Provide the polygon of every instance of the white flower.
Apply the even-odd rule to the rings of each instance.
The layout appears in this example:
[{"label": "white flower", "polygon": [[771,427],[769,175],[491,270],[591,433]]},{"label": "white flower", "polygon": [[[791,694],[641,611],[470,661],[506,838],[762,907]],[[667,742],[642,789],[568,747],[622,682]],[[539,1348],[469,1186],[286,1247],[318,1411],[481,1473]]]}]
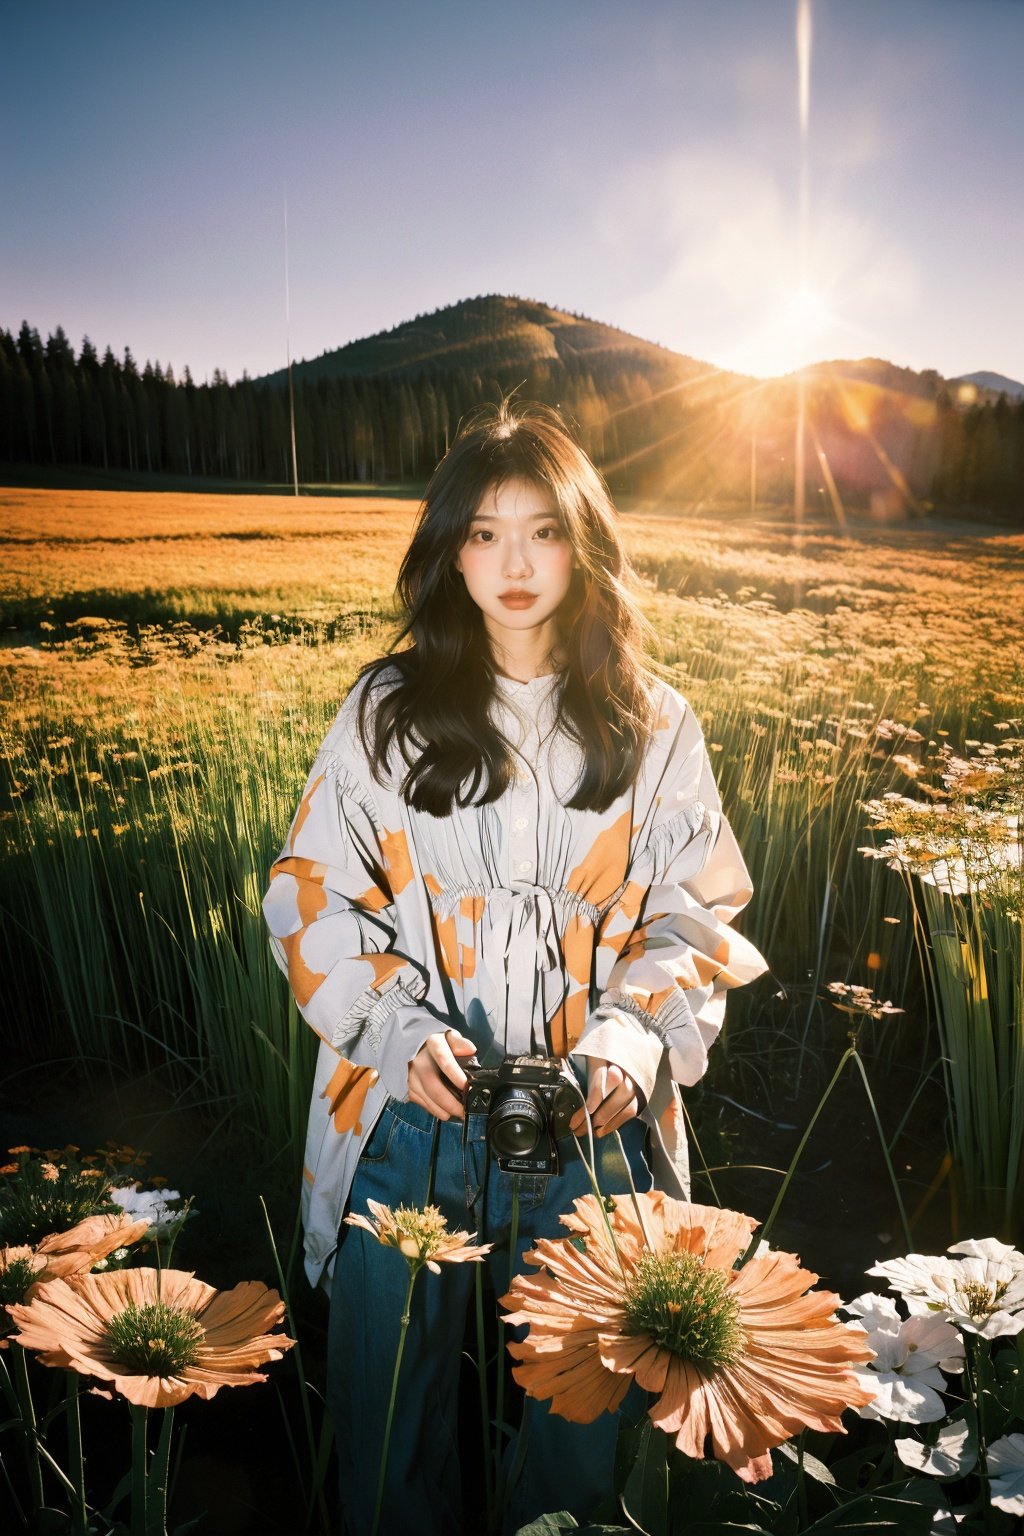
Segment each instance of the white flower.
[{"label": "white flower", "polygon": [[957,1374],[963,1369],[964,1345],[957,1331],[945,1320],[932,1315],[901,1319],[891,1299],[868,1293],[847,1305],[846,1310],[858,1314],[858,1322],[847,1325],[865,1333],[876,1358],[870,1364],[855,1368],[862,1387],[875,1393],[873,1401],[857,1410],[861,1416],[919,1424],[939,1421],[948,1411],[940,1394],[947,1387],[942,1372]]},{"label": "white flower", "polygon": [[179,1191],[166,1189],[156,1190],[143,1190],[135,1186],[125,1186],[112,1188],[108,1197],[128,1214],[140,1219],[148,1220],[150,1224],[150,1236],[158,1236],[173,1226],[182,1219],[182,1211],[170,1209],[170,1202],[181,1199]]},{"label": "white flower", "polygon": [[990,1479],[990,1501],[995,1507],[1011,1515],[1024,1516],[1024,1434],[1015,1433],[996,1440],[988,1447],[987,1466]]},{"label": "white flower", "polygon": [[894,1448],[900,1461],[910,1469],[933,1477],[948,1478],[965,1476],[974,1466],[977,1459],[977,1439],[973,1426],[964,1419],[958,1419],[940,1427],[934,1446],[930,1447],[910,1438],[894,1440]]},{"label": "white flower", "polygon": [[1016,1334],[1024,1330],[1024,1254],[993,1239],[968,1239],[950,1251],[965,1254],[960,1258],[914,1254],[877,1264],[868,1273],[886,1278],[891,1286],[903,1295],[911,1313],[942,1312],[962,1329],[989,1338]]}]

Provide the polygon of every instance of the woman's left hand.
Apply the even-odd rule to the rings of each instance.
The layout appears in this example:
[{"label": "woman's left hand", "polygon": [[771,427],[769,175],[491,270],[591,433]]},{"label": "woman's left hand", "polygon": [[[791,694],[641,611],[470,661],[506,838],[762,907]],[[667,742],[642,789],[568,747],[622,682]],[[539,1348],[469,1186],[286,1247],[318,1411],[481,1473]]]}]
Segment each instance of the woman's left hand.
[{"label": "woman's left hand", "polygon": [[[619,1129],[626,1122],[637,1115],[642,1105],[640,1093],[632,1078],[619,1067],[605,1059],[589,1057],[589,1082],[587,1105],[595,1135],[602,1136]],[[586,1118],[582,1108],[572,1120],[570,1128],[578,1135],[585,1130]]]}]

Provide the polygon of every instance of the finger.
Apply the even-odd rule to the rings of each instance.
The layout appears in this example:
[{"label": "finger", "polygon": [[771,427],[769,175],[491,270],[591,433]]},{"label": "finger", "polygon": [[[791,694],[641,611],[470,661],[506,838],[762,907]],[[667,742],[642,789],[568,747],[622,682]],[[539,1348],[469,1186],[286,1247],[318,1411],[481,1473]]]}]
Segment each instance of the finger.
[{"label": "finger", "polygon": [[463,1111],[461,1102],[455,1094],[451,1092],[443,1078],[437,1072],[420,1074],[416,1084],[417,1101],[432,1115],[441,1120],[446,1121],[452,1118],[462,1118]]},{"label": "finger", "polygon": [[[462,1088],[454,1082],[448,1071],[453,1074],[459,1071],[454,1058],[450,1058],[451,1067],[439,1065],[433,1062],[427,1065],[421,1085],[433,1102],[442,1106],[448,1116],[462,1119],[464,1114]],[[465,1084],[465,1075],[458,1072]]]},{"label": "finger", "polygon": [[435,1117],[447,1120],[454,1115],[462,1119],[462,1098],[458,1088],[453,1085],[438,1065],[438,1057],[447,1058],[452,1064],[452,1070],[458,1070],[454,1058],[447,1050],[442,1035],[429,1036],[409,1065],[407,1078],[409,1099],[425,1108]]},{"label": "finger", "polygon": [[453,1029],[446,1031],[446,1038],[453,1053],[460,1057],[468,1057],[476,1054],[477,1048],[473,1041]]},{"label": "finger", "polygon": [[627,1082],[619,1085],[612,1090],[593,1113],[593,1122],[596,1130],[608,1129],[609,1124],[627,1105],[635,1104],[636,1094],[632,1084]]},{"label": "finger", "polygon": [[637,1115],[640,1107],[634,1095],[610,1120],[605,1122],[597,1135],[602,1137],[615,1132]]},{"label": "finger", "polygon": [[467,1077],[452,1049],[448,1037],[441,1035],[435,1035],[428,1038],[428,1053],[436,1070],[451,1086],[456,1097],[460,1097],[468,1081]]},{"label": "finger", "polygon": [[612,1078],[612,1073],[619,1071],[603,1061],[591,1071],[588,1087],[587,1100],[587,1107],[593,1115],[610,1091],[622,1078]]},{"label": "finger", "polygon": [[414,1085],[410,1085],[408,1096],[408,1101],[423,1108],[434,1117],[446,1122],[450,1117],[447,1111],[431,1100],[426,1093]]}]

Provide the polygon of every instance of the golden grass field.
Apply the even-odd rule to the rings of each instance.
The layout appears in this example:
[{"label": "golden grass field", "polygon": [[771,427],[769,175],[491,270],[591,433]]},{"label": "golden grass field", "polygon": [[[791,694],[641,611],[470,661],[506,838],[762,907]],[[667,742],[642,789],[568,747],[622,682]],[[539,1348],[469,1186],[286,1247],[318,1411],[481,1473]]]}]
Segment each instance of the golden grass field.
[{"label": "golden grass field", "polygon": [[[107,708],[127,706],[142,714],[168,690],[216,690],[223,646],[159,643],[175,618],[206,634],[218,623],[234,636],[239,625],[257,614],[283,644],[243,646],[245,679],[286,689],[308,666],[308,645],[292,639],[301,620],[311,627],[354,612],[372,630],[371,651],[389,628],[394,577],[415,517],[416,502],[389,497],[316,498],[0,490],[4,709],[10,723],[30,702],[96,722]],[[728,683],[729,704],[782,708],[829,688],[895,712],[924,704],[936,715],[977,726],[980,712],[1006,713],[1019,704],[1022,668],[1015,637],[1024,603],[1024,534],[993,528],[869,524],[846,535],[820,523],[799,532],[779,518],[643,507],[623,514],[624,540],[645,585],[645,606],[663,641],[665,658],[691,686],[694,704],[716,714]],[[325,696],[367,655],[367,640],[358,636],[335,653],[318,653],[317,675]],[[146,669],[128,667],[117,618],[153,629]],[[68,622],[103,617],[116,621],[105,637],[98,624],[67,632]]]},{"label": "golden grass field", "polygon": [[[367,496],[306,498],[12,490],[1,491],[0,741],[6,778],[0,805],[6,855],[0,903],[6,913],[12,1032],[31,1051],[56,1042],[105,1058],[115,1036],[126,1055],[247,1106],[252,1125],[298,1142],[304,1117],[311,1044],[269,956],[258,905],[316,745],[359,666],[384,648],[394,630],[393,581],[417,511],[415,500]],[[914,981],[912,923],[902,880],[857,850],[870,839],[863,802],[890,789],[913,793],[942,742],[964,751],[1022,734],[1024,691],[1019,625],[1024,603],[1024,535],[996,527],[872,523],[844,530],[818,520],[799,530],[780,516],[644,505],[624,509],[621,526],[668,674],[688,696],[705,727],[726,805],[758,891],[743,925],[771,962],[774,978],[737,996],[716,1062],[731,1073],[728,1089],[798,1077],[813,1057],[827,1062],[839,1037],[822,988],[830,979],[870,984],[899,1004]],[[901,1031],[922,1061],[928,1050],[923,1016]]]}]

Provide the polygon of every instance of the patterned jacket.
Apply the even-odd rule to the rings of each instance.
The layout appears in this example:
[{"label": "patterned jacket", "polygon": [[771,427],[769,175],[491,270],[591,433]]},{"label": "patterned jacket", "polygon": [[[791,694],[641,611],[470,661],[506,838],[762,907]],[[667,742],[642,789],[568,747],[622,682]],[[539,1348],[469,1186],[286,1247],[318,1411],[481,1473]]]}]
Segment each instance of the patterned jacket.
[{"label": "patterned jacket", "polygon": [[725,990],[755,978],[766,966],[756,949],[729,925],[752,895],[746,867],[724,815],[701,731],[683,696],[661,684],[657,724],[636,782],[603,813],[566,809],[579,768],[578,749],[556,725],[557,675],[522,683],[500,678],[495,721],[515,751],[518,776],[500,800],[439,818],[413,810],[400,795],[396,776],[377,782],[355,729],[358,689],[348,695],[316,758],[263,904],[275,955],[289,979],[301,1013],[321,1041],[309,1116],[302,1201],[308,1278],[328,1284],[341,1219],[361,1148],[388,1096],[406,1098],[408,1064],[429,1034],[453,1026],[474,1039],[481,1057],[536,1050],[568,1058],[603,1057],[625,1068],[644,1092],[656,1184],[674,1194],[689,1193],[687,1146],[679,1086],[697,1082],[723,1021]]}]

